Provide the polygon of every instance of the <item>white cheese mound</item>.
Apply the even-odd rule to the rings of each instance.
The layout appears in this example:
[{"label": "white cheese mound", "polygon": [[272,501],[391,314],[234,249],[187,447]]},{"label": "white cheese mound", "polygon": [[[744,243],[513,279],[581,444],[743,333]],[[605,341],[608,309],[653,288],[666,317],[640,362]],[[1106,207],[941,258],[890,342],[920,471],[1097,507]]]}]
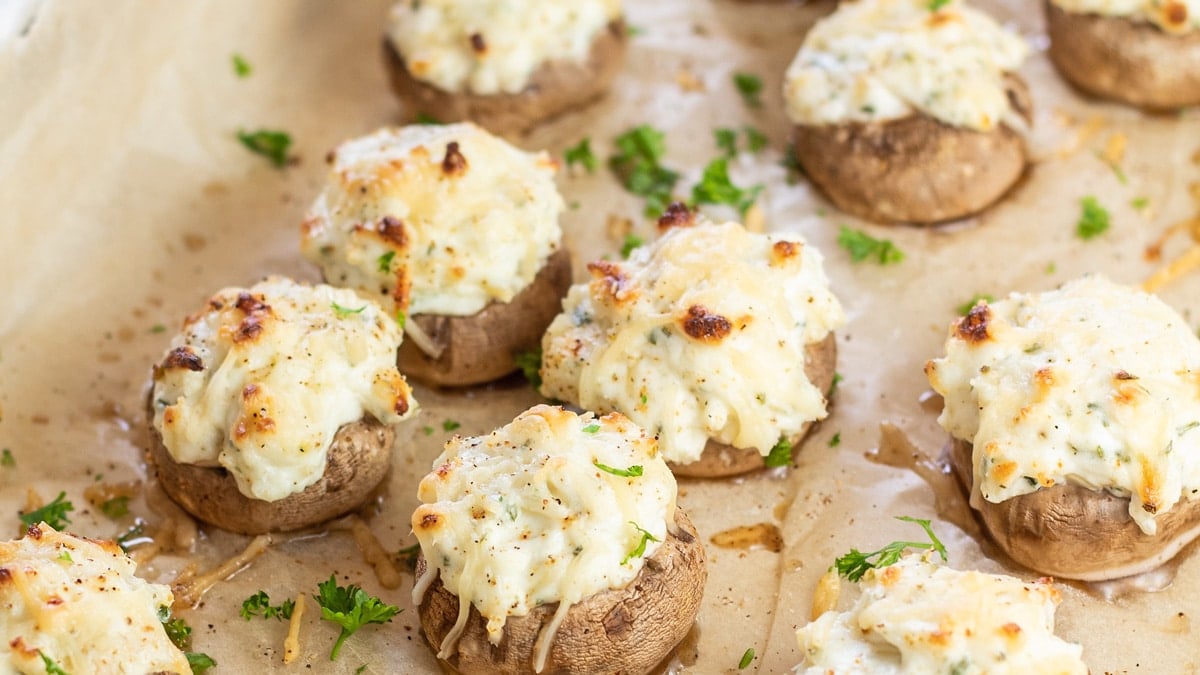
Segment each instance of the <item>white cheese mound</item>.
[{"label": "white cheese mound", "polygon": [[796,633],[805,661],[795,672],[807,675],[925,675],[930,674],[965,675],[1086,675],[1088,670],[1082,659],[1082,648],[1053,635],[1054,612],[1062,597],[1047,578],[1029,583],[1013,577],[952,569],[934,563],[922,555],[910,554],[891,566],[868,570],[861,581],[862,596],[849,612],[828,611]]},{"label": "white cheese mound", "polygon": [[543,65],[551,61],[584,62],[597,35],[622,15],[622,0],[400,0],[391,10],[387,34],[392,44],[404,59],[408,70],[415,78],[449,92],[467,92],[480,95],[515,94],[525,89],[534,73]]},{"label": "white cheese mound", "polygon": [[[624,587],[635,578],[666,537],[668,525],[674,518],[676,483],[653,440],[622,414],[578,415],[558,407],[539,405],[522,413],[509,424],[485,436],[451,439],[418,488],[419,505],[411,523],[430,568],[414,587],[415,604],[438,574],[445,587],[461,601],[458,622],[441,647],[443,654],[452,649],[465,624],[472,604],[486,620],[490,642],[499,644],[507,617],[527,615],[537,605],[560,602],[550,634],[572,605],[600,591]],[[538,640],[547,650],[553,639]],[[638,473],[642,475],[620,476],[621,472]]]},{"label": "white cheese mound", "polygon": [[784,93],[787,114],[796,124],[819,125],[898,119],[919,111],[950,125],[989,132],[1003,122],[1021,130],[1025,124],[1011,108],[1004,75],[1017,69],[1029,51],[1023,39],[998,25],[993,19],[958,0],[952,0],[932,11],[929,0],[862,0],[840,3],[835,13],[821,20],[808,32],[801,48],[785,74]]},{"label": "white cheese mound", "polygon": [[557,219],[565,206],[553,180],[557,165],[545,152],[526,153],[470,123],[447,125],[421,125],[386,129],[341,144],[333,152],[326,186],[313,205],[303,226],[302,253],[321,267],[326,282],[355,289],[393,312],[466,316],[477,313],[492,301],[507,302],[531,283],[548,258],[559,248],[562,233]]},{"label": "white cheese mound", "polygon": [[709,438],[740,448],[757,448],[765,457],[781,437],[793,438],[810,422],[826,417],[825,393],[809,382],[804,370],[806,346],[820,341],[845,321],[841,306],[830,292],[820,253],[796,234],[754,235],[737,223],[703,223],[670,229],[653,244],[636,249],[627,261],[592,263],[592,281],[573,286],[564,302],[564,310],[552,323],[543,339],[542,393],[593,411],[619,411],[658,437],[664,458],[684,464],[699,459]]},{"label": "white cheese mound", "polygon": [[1151,23],[1166,32],[1177,35],[1200,29],[1200,0],[1052,0],[1056,5],[1070,12],[1094,14],[1106,16],[1127,18],[1135,21]]},{"label": "white cheese mound", "polygon": [[43,655],[67,673],[105,675],[142,675],[155,672],[191,673],[185,655],[171,643],[159,619],[159,608],[172,606],[173,595],[166,585],[151,584],[134,575],[136,565],[115,543],[81,538],[57,532],[44,523],[33,527],[21,540],[0,542],[0,673],[42,674],[47,672]]},{"label": "white cheese mound", "polygon": [[213,296],[206,309],[189,317],[153,376],[153,423],[170,455],[179,463],[224,467],[233,475],[242,495],[271,502],[301,491],[321,478],[335,433],[341,426],[368,416],[388,425],[401,421],[417,408],[408,385],[395,366],[395,355],[403,337],[395,320],[374,303],[349,290],[322,285],[307,286],[282,277],[271,277],[248,289],[225,288]]},{"label": "white cheese mound", "polygon": [[1156,533],[1155,515],[1165,513],[1182,498],[1193,499],[1200,490],[1200,341],[1182,317],[1156,297],[1092,275],[1067,283],[1059,290],[1037,294],[1013,294],[1003,301],[977,306],[970,316],[952,326],[944,357],[925,366],[932,386],[946,401],[939,422],[951,435],[974,445],[974,475],[984,498],[994,503],[1064,482],[1130,497],[1130,516],[1147,535]]}]

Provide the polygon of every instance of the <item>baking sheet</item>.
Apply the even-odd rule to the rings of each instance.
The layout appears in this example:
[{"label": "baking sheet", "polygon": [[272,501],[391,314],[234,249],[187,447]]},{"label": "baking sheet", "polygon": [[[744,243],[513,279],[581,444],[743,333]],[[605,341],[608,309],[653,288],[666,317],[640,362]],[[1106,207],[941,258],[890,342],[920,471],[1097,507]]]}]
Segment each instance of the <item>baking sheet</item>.
[{"label": "baking sheet", "polygon": [[[64,489],[76,506],[72,531],[106,538],[126,529],[134,517],[159,518],[141,499],[116,523],[87,506],[81,491],[93,482],[145,480],[142,399],[150,368],[183,318],[220,286],[249,284],[269,272],[315,280],[318,276],[298,255],[298,223],[324,177],[323,155],[337,142],[395,120],[400,112],[385,83],[379,44],[386,1],[338,2],[74,3],[46,0],[35,5],[28,30],[0,46],[0,446],[12,449],[17,466],[0,469],[0,511],[17,531],[16,513],[31,486],[47,499]],[[886,466],[864,456],[880,444],[880,423],[890,423],[921,452],[936,455],[944,442],[921,368],[939,350],[954,309],[974,294],[1046,289],[1091,270],[1134,284],[1157,268],[1143,253],[1166,225],[1196,211],[1187,186],[1199,181],[1200,119],[1195,113],[1156,117],[1079,98],[1056,77],[1045,57],[1040,13],[1030,0],[978,3],[1025,34],[1038,49],[1022,71],[1034,91],[1038,120],[1030,142],[1040,161],[1010,199],[976,219],[937,229],[867,227],[825,205],[803,181],[791,186],[780,162],[787,132],[779,89],[783,72],[811,22],[834,4],[741,3],[724,0],[628,1],[629,22],[638,29],[618,89],[599,105],[538,130],[519,144],[558,151],[589,135],[602,158],[619,132],[646,121],[667,131],[666,164],[684,172],[679,191],[685,195],[716,151],[712,128],[751,124],[769,133],[771,149],[730,164],[735,183],[766,185],[761,202],[767,228],[801,232],[827,255],[826,267],[850,320],[839,336],[841,382],[832,415],[808,438],[795,468],[726,481],[680,481],[681,502],[706,537],[736,526],[775,524],[783,535],[782,551],[709,547],[710,579],[697,627],[674,665],[687,673],[733,672],[747,647],[758,655],[746,672],[780,673],[799,661],[792,631],[807,620],[815,581],[838,554],[911,535],[892,515],[930,516],[951,550],[951,566],[1006,570],[955,524],[968,522],[959,510],[937,509],[930,485],[909,468]],[[437,672],[409,599],[410,577],[396,590],[381,589],[344,531],[276,544],[250,567],[208,593],[199,607],[180,612],[194,627],[194,649],[214,656],[221,672],[355,672]],[[1200,561],[1188,551],[1170,588],[1107,601],[1082,588],[1064,585],[1058,634],[1081,643],[1092,672],[1196,672],[1198,660],[1192,617],[1200,613]],[[391,552],[413,543],[408,524],[417,481],[448,436],[441,423],[459,421],[458,433],[484,433],[540,399],[523,382],[513,380],[467,392],[441,392],[415,387],[423,412],[398,433],[394,470],[371,528]],[[278,603],[333,573],[405,609],[390,625],[366,627],[348,641],[336,663],[326,657],[337,631],[310,608],[304,619],[301,661],[288,667],[280,663],[285,624],[238,618],[241,600],[262,588]],[[620,244],[605,232],[609,214],[633,218],[636,233],[652,235],[640,205],[602,170],[591,176],[563,171],[559,184],[570,206],[563,223],[578,262],[615,253]],[[898,266],[853,265],[834,241],[841,223],[893,239],[908,257]],[[246,538],[207,529],[192,556],[160,556],[141,572],[167,582],[189,560],[205,568],[245,545]],[[233,134],[260,126],[290,131],[298,163],[281,172],[240,147]],[[1083,195],[1096,195],[1113,216],[1111,233],[1085,244],[1072,234]],[[1168,288],[1162,296],[1194,323],[1200,321],[1200,281],[1193,276]],[[743,106],[729,79],[738,71],[758,73],[765,83],[762,109]],[[1118,130],[1129,138],[1122,179],[1095,155]],[[249,78],[236,78],[229,59],[236,51],[254,66]],[[1189,245],[1182,238],[1165,247],[1167,259]],[[1129,204],[1137,196],[1150,200],[1141,214]]]}]

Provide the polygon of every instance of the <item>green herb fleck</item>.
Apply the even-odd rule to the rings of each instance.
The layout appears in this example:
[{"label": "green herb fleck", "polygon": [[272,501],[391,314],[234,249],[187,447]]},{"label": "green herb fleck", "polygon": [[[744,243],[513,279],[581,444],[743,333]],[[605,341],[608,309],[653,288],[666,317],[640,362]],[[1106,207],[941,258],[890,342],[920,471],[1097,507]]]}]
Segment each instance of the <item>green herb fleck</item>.
[{"label": "green herb fleck", "polygon": [[749,666],[753,661],[755,657],[755,650],[751,647],[744,652],[738,664],[738,669],[743,670]]},{"label": "green herb fleck", "polygon": [[252,72],[252,66],[240,53],[234,53],[231,58],[234,71],[238,78],[247,78]]},{"label": "green herb fleck", "polygon": [[66,492],[60,492],[58,496],[51,502],[33,511],[18,515],[21,521],[27,528],[44,521],[55,530],[63,530],[71,521],[66,514],[74,509],[72,503],[64,500]]},{"label": "green herb fleck", "polygon": [[331,302],[331,306],[338,318],[346,318],[352,315],[361,313],[366,309],[367,305],[357,308],[350,308],[344,307],[335,302]]},{"label": "green herb fleck", "polygon": [[578,164],[584,168],[589,174],[594,172],[598,165],[598,159],[590,147],[590,137],[585,137],[575,145],[565,150],[564,155],[565,162],[568,168]]},{"label": "green herb fleck", "polygon": [[38,653],[43,663],[47,675],[70,675],[67,671],[63,670],[56,662],[39,649]]},{"label": "green herb fleck", "polygon": [[829,441],[828,444],[829,447],[839,447],[841,440],[840,435],[840,431],[832,436]]},{"label": "green herb fleck", "polygon": [[1128,185],[1128,178],[1118,163],[1111,160],[1102,153],[1097,151],[1095,156],[1099,159],[1111,169],[1118,180],[1123,185]]},{"label": "green herb fleck", "polygon": [[167,328],[164,324],[154,324],[150,329],[150,333],[160,334],[166,332]]},{"label": "green herb fleck", "polygon": [[73,559],[69,551],[64,548],[57,557],[57,559],[64,562],[73,563]]},{"label": "green herb fleck", "polygon": [[760,184],[746,189],[739,188],[732,183],[728,174],[728,157],[718,157],[710,162],[705,168],[700,182],[693,188],[692,197],[697,204],[723,204],[734,206],[740,213],[744,214],[754,202],[763,188]]},{"label": "green herb fleck", "polygon": [[726,156],[731,158],[736,156],[737,152],[737,133],[734,129],[726,128],[718,128],[714,130],[714,140],[717,148]]},{"label": "green herb fleck", "polygon": [[427,436],[432,435],[435,431],[434,427],[430,426],[422,426],[422,432]]},{"label": "green herb fleck", "polygon": [[461,427],[461,423],[450,419],[448,419],[443,422],[442,427],[445,432],[450,432],[455,430]]},{"label": "green herb fleck", "polygon": [[959,315],[966,316],[977,303],[982,300],[988,303],[994,302],[995,298],[989,294],[979,294],[977,293],[971,297],[971,299],[960,305],[956,308]]},{"label": "green herb fleck", "polygon": [[762,106],[762,102],[760,97],[763,87],[762,79],[758,76],[753,74],[740,72],[733,75],[733,82],[745,105],[752,108],[758,108]]},{"label": "green herb fleck", "polygon": [[593,434],[597,433],[600,429],[600,425],[596,423],[592,423],[582,428],[583,433]]},{"label": "green herb fleck", "polygon": [[672,191],[679,177],[678,173],[661,165],[660,160],[665,151],[665,136],[662,132],[648,125],[640,125],[621,134],[614,141],[618,153],[609,158],[609,168],[628,191],[645,199],[645,215],[655,217],[662,213],[672,201]]},{"label": "green herb fleck", "polygon": [[644,469],[642,465],[632,465],[626,469],[622,469],[609,466],[594,460],[593,464],[599,469],[610,474],[621,477],[639,477],[643,475]]},{"label": "green herb fleck", "polygon": [[936,12],[944,7],[949,4],[950,4],[951,0],[930,0],[927,5],[927,8],[932,12]]},{"label": "green herb fleck", "polygon": [[535,390],[539,390],[542,385],[542,379],[540,374],[540,370],[542,361],[542,351],[540,346],[534,350],[518,354],[515,358],[515,363],[527,380],[528,380]]},{"label": "green herb fleck", "polygon": [[856,263],[871,260],[881,265],[896,264],[904,260],[904,253],[894,245],[892,241],[884,239],[877,239],[860,230],[853,230],[843,224],[839,232],[837,244],[849,252],[852,261]]},{"label": "green herb fleck", "polygon": [[420,543],[399,549],[397,555],[400,561],[411,571],[415,571],[418,556],[420,552]]},{"label": "green herb fleck", "polygon": [[744,125],[743,130],[745,135],[747,150],[752,153],[757,153],[766,147],[767,143],[767,136],[760,130],[754,127]]},{"label": "green herb fleck", "polygon": [[218,665],[211,657],[204,653],[192,652],[185,652],[185,656],[194,675],[202,675],[209,669]]},{"label": "green herb fleck", "polygon": [[1150,202],[1149,198],[1143,196],[1134,198],[1130,202],[1130,206],[1139,212],[1142,211],[1148,207]]},{"label": "green herb fleck", "polygon": [[415,123],[421,125],[443,125],[443,122],[429,114],[422,112],[418,112],[415,118]]},{"label": "green herb fleck", "polygon": [[649,532],[645,530],[632,521],[628,522],[642,535],[638,545],[622,559],[621,564],[623,565],[630,561],[631,559],[644,556],[647,542],[651,541],[658,542],[659,540]]},{"label": "green herb fleck", "polygon": [[8,468],[13,468],[17,465],[14,456],[9,448],[3,448],[0,452],[0,466]]},{"label": "green herb fleck", "polygon": [[771,449],[768,454],[764,459],[765,466],[769,468],[775,468],[789,465],[792,458],[792,445],[785,436],[781,436],[777,442]]},{"label": "green herb fleck", "polygon": [[281,605],[271,606],[268,594],[261,590],[246,599],[242,604],[240,614],[247,622],[254,616],[261,616],[265,618],[274,618],[278,620],[290,619],[294,608],[294,601],[290,599],[285,600]]},{"label": "green herb fleck", "polygon": [[339,651],[345,640],[362,627],[369,624],[381,624],[389,622],[401,610],[397,607],[385,604],[377,598],[370,596],[355,584],[344,587],[338,585],[334,574],[329,579],[320,583],[318,587],[319,594],[313,596],[321,607],[321,619],[335,623],[341,627],[341,631],[331,651],[330,660],[335,660]]},{"label": "green herb fleck", "polygon": [[367,664],[361,664],[355,671],[355,675],[360,675],[366,670],[367,666]]},{"label": "green herb fleck", "polygon": [[170,607],[163,606],[159,608],[159,618],[168,637],[173,644],[181,650],[185,651],[189,649],[192,641],[191,637],[192,629],[183,618],[172,618],[170,614]]},{"label": "green herb fleck", "polygon": [[623,259],[627,259],[633,250],[641,246],[645,243],[643,238],[633,233],[626,235],[620,252]]},{"label": "green herb fleck", "polygon": [[396,254],[396,251],[387,251],[387,252],[379,256],[377,260],[378,270],[383,273],[387,273],[391,271],[391,264]]},{"label": "green herb fleck", "polygon": [[841,373],[835,372],[828,390],[825,395],[826,401],[832,400],[833,395],[835,394],[840,384],[844,379]]},{"label": "green herb fleck", "polygon": [[1057,266],[1054,261],[1050,261],[1046,266],[1044,271],[1048,275],[1054,274],[1057,270]]},{"label": "green herb fleck", "polygon": [[1093,196],[1086,196],[1081,201],[1081,215],[1076,225],[1076,233],[1079,238],[1086,240],[1092,239],[1106,232],[1110,226],[1110,214]]},{"label": "green herb fleck", "polygon": [[[929,521],[901,515],[897,520],[915,523],[922,527],[930,539],[930,543],[899,541],[893,542],[874,552],[866,553],[853,549],[847,554],[836,559],[835,566],[839,575],[857,583],[868,569],[888,567],[898,561],[905,550],[910,548],[926,550],[933,548],[945,562],[948,558],[945,547],[933,532]],[[873,562],[869,558],[876,558]]]},{"label": "green herb fleck", "polygon": [[129,496],[117,496],[103,502],[100,506],[101,511],[107,516],[112,519],[118,519],[129,514],[128,506],[130,498]]},{"label": "green herb fleck", "polygon": [[640,26],[632,24],[627,23],[625,29],[626,35],[631,38],[646,34],[646,30]]},{"label": "green herb fleck", "polygon": [[291,135],[282,131],[262,129],[251,132],[241,130],[237,131],[237,138],[248,150],[265,157],[277,168],[282,168],[289,163],[288,151],[292,143]]}]

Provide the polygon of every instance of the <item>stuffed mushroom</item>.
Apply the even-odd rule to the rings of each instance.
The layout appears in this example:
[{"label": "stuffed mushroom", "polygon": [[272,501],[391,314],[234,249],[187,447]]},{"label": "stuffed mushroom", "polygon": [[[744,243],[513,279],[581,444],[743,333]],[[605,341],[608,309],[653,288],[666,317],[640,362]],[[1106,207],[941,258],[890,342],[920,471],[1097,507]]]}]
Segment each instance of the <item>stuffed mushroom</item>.
[{"label": "stuffed mushroom", "polygon": [[395,365],[395,353],[403,336],[394,319],[372,302],[348,290],[321,285],[309,286],[274,276],[248,289],[228,288],[211,297],[206,308],[190,316],[154,371],[149,400],[151,423],[151,458],[164,491],[197,518],[230,531],[253,534],[296,529],[334,518],[361,506],[389,470],[394,434],[391,426],[412,415],[417,406],[409,387]]},{"label": "stuffed mushroom", "polygon": [[861,0],[840,4],[836,11],[813,26],[786,74],[784,92],[787,113],[794,125],[794,155],[810,179],[837,207],[850,214],[878,222],[934,223],[966,217],[994,203],[1018,181],[1028,164],[1023,133],[1031,122],[1031,107],[1025,85],[1015,72],[1029,50],[1022,40],[959,0],[931,4],[925,0]]},{"label": "stuffed mushroom", "polygon": [[1200,341],[1184,319],[1157,298],[1097,277],[1083,277],[1053,292],[1014,295],[995,303],[981,302],[951,328],[944,357],[926,364],[930,385],[945,398],[939,421],[955,440],[954,465],[991,538],[1015,561],[1044,574],[1084,580],[1113,579],[1147,571],[1163,564],[1200,533]]},{"label": "stuffed mushroom", "polygon": [[427,117],[443,122],[474,121],[498,134],[520,133],[541,122],[580,107],[605,94],[623,64],[626,40],[620,0],[523,0],[484,4],[475,0],[403,0],[393,6],[384,45],[385,59],[392,86],[402,102],[408,122]]},{"label": "stuffed mushroom", "polygon": [[667,656],[693,626],[706,579],[704,548],[687,516],[676,505],[676,484],[653,440],[627,418],[615,413],[598,418],[544,405],[527,410],[509,424],[483,437],[453,438],[417,490],[421,503],[411,518],[421,549],[414,592],[423,631],[440,658],[460,673],[646,673]]},{"label": "stuffed mushroom", "polygon": [[1075,86],[1091,94],[1151,110],[1168,111],[1200,103],[1200,0],[1046,0],[1045,5],[1048,33],[1050,37],[1049,56],[1061,74]]},{"label": "stuffed mushroom", "polygon": [[619,411],[658,437],[661,451],[678,476],[721,477],[791,462],[793,450],[812,424],[828,415],[826,396],[834,376],[836,352],[833,330],[845,321],[841,307],[828,288],[820,253],[796,234],[755,235],[736,223],[715,224],[677,204],[659,222],[670,226],[655,243],[636,249],[625,262],[596,261],[590,264],[591,281],[573,286],[543,340],[541,393],[593,411]]},{"label": "stuffed mushroom", "polygon": [[536,349],[544,329],[554,317],[570,281],[570,264],[558,220],[565,205],[554,184],[555,162],[545,153],[525,153],[473,124],[427,125],[384,130],[341,144],[329,155],[330,171],[326,187],[314,203],[303,226],[302,253],[320,266],[327,283],[351,288],[381,304],[401,322],[409,339],[400,348],[399,363],[408,376],[433,385],[462,386],[492,381],[516,370],[516,356]]}]

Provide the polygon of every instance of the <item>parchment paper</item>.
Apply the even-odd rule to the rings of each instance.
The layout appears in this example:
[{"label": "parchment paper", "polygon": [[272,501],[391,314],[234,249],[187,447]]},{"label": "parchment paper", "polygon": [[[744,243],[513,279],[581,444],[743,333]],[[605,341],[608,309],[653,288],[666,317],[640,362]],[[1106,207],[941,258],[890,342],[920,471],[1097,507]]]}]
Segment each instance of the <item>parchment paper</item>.
[{"label": "parchment paper", "polygon": [[[323,155],[334,143],[396,120],[400,110],[386,87],[379,49],[385,0],[346,2],[67,2],[44,0],[25,33],[0,46],[0,446],[11,449],[17,466],[0,468],[0,522],[14,534],[28,487],[48,500],[64,489],[75,506],[73,532],[111,538],[139,518],[158,519],[141,498],[116,522],[89,508],[81,493],[92,482],[144,480],[145,419],[140,407],[150,368],[183,318],[221,286],[250,284],[268,272],[318,278],[298,254],[298,225],[324,174]],[[602,158],[619,132],[645,121],[667,131],[667,164],[685,172],[678,191],[686,196],[715,149],[712,128],[751,124],[769,133],[771,149],[731,164],[736,184],[764,183],[762,206],[767,228],[801,232],[825,253],[827,270],[850,319],[839,335],[841,383],[831,415],[807,440],[795,468],[728,481],[680,481],[681,501],[705,537],[742,525],[774,524],[783,532],[782,552],[709,547],[710,579],[698,625],[676,662],[688,673],[731,673],[748,647],[758,655],[746,672],[782,673],[800,661],[792,631],[808,620],[814,583],[835,558],[853,546],[868,550],[911,532],[892,515],[930,516],[951,550],[950,565],[1038,576],[989,558],[976,540],[954,524],[970,522],[961,509],[936,509],[933,490],[913,471],[869,461],[864,454],[879,446],[881,422],[893,424],[923,453],[935,457],[946,439],[935,423],[937,402],[921,403],[924,361],[937,355],[955,308],[975,294],[1047,289],[1090,270],[1136,284],[1156,269],[1143,250],[1164,228],[1196,211],[1186,188],[1199,179],[1200,120],[1195,113],[1157,117],[1080,98],[1058,79],[1045,57],[1040,10],[1032,0],[979,3],[1039,47],[1024,69],[1037,104],[1037,126],[1029,142],[1039,161],[1018,191],[979,218],[935,229],[865,226],[825,205],[803,181],[791,186],[780,163],[788,129],[779,92],[782,74],[812,21],[834,5],[703,0],[630,0],[628,19],[638,30],[616,90],[603,103],[538,130],[519,144],[558,152],[587,135]],[[381,589],[346,533],[336,531],[276,545],[247,569],[208,593],[199,607],[179,613],[195,628],[193,649],[215,657],[219,673],[258,672],[437,672],[409,598],[411,577],[397,590]],[[1195,673],[1200,656],[1191,618],[1200,612],[1200,561],[1188,550],[1169,589],[1108,600],[1066,584],[1058,624],[1061,636],[1081,643],[1092,672]],[[464,434],[485,433],[541,399],[521,380],[463,392],[416,391],[423,413],[399,431],[393,473],[371,528],[391,552],[413,543],[408,526],[416,484],[448,436],[442,421],[458,421]],[[276,601],[314,588],[332,572],[405,609],[390,625],[363,628],[330,664],[327,654],[338,631],[311,607],[303,622],[301,660],[289,667],[280,663],[285,624],[238,618],[241,600],[262,588]],[[614,254],[621,244],[605,233],[609,214],[633,218],[635,232],[652,235],[640,207],[603,169],[592,176],[563,171],[559,184],[571,208],[563,220],[577,262]],[[908,257],[898,266],[853,265],[834,240],[842,223],[894,240]],[[159,557],[140,573],[167,582],[189,560],[204,569],[245,545],[247,539],[207,528],[193,555]],[[262,126],[291,132],[299,163],[280,171],[243,149],[233,134]],[[1073,235],[1081,197],[1094,194],[1113,215],[1112,231],[1086,244]],[[1193,276],[1168,288],[1162,296],[1196,324],[1200,310],[1200,280]],[[729,80],[738,71],[759,74],[765,82],[762,108],[745,107]],[[1095,155],[1115,131],[1129,138],[1122,178]],[[236,78],[229,59],[236,51],[254,66],[249,78]],[[1181,238],[1165,247],[1167,259],[1189,245]],[[1150,203],[1140,214],[1129,202],[1139,196]]]}]

